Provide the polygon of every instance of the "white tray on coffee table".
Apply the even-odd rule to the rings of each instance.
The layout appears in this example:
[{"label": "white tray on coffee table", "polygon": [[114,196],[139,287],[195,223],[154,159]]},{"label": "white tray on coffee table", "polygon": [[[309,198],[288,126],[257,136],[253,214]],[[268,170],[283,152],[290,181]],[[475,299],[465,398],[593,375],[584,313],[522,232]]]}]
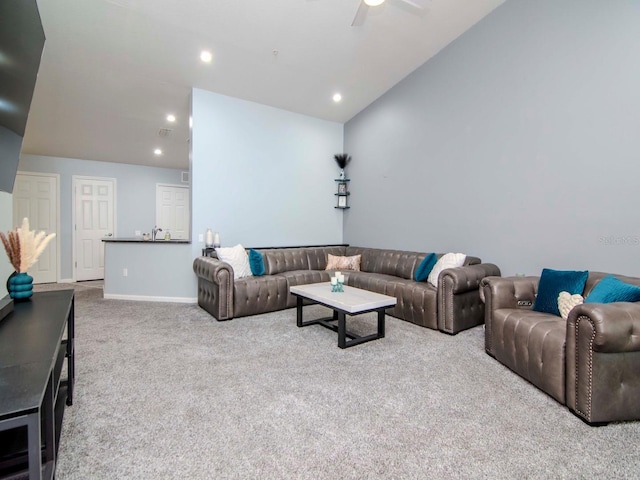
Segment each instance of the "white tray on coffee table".
[{"label": "white tray on coffee table", "polygon": [[[297,297],[297,326],[300,327],[318,324],[338,332],[338,346],[342,349],[380,338],[385,338],[385,310],[397,304],[397,298],[344,285],[344,292],[333,292],[330,282],[319,283],[295,286],[290,287],[290,292]],[[377,333],[364,336],[354,334],[346,330],[346,315],[355,315],[376,311],[378,315],[378,324]],[[306,299],[333,309],[333,316],[309,321],[303,321],[303,303]],[[337,321],[337,325],[331,322]],[[347,336],[351,340],[346,340]]]}]

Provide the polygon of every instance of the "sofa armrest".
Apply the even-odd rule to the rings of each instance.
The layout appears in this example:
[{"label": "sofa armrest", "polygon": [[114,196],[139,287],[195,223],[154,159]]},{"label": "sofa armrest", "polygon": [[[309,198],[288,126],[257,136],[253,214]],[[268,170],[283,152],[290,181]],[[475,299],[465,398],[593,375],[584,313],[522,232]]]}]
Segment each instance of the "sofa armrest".
[{"label": "sofa armrest", "polygon": [[442,270],[439,277],[437,294],[438,310],[438,329],[447,333],[454,334],[482,323],[484,315],[484,305],[480,297],[479,290],[480,282],[485,276],[500,275],[500,269],[495,264],[483,263]]},{"label": "sofa armrest", "polygon": [[485,331],[485,349],[488,354],[494,356],[491,343],[492,335],[492,320],[495,311],[501,309],[525,309],[530,310],[534,306],[539,281],[539,277],[485,277],[481,282],[482,298],[483,296],[485,307],[484,313]]},{"label": "sofa armrest", "polygon": [[233,309],[234,301],[234,279],[232,267],[227,263],[211,257],[197,257],[193,263],[193,269],[198,278],[198,305],[214,316],[218,320],[225,320],[232,319],[234,315]]},{"label": "sofa armrest", "polygon": [[594,423],[640,419],[640,303],[631,303],[621,302],[608,304],[585,304],[576,306],[570,313],[567,324],[566,351],[566,399],[568,407],[587,422]]}]

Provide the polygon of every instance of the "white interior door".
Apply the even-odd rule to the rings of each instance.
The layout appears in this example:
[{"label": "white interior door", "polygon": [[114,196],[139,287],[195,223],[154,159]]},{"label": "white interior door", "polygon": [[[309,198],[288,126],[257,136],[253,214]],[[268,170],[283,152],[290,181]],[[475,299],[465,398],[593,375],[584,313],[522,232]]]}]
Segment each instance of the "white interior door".
[{"label": "white interior door", "polygon": [[75,227],[74,233],[75,257],[75,279],[78,281],[104,279],[104,247],[103,238],[113,236],[115,232],[115,179],[73,176],[74,185]]},{"label": "white interior door", "polygon": [[24,217],[29,219],[30,229],[37,232],[56,233],[56,237],[51,241],[28,272],[33,278],[34,283],[49,283],[56,282],[58,277],[58,241],[59,237],[58,218],[58,176],[51,174],[36,174],[19,172],[16,177],[13,194],[13,221],[14,227],[21,226]]},{"label": "white interior door", "polygon": [[163,229],[163,233],[170,230],[171,235],[171,239],[183,239],[187,240],[189,238],[190,218],[189,187],[176,185],[157,184],[156,193],[156,225]]}]

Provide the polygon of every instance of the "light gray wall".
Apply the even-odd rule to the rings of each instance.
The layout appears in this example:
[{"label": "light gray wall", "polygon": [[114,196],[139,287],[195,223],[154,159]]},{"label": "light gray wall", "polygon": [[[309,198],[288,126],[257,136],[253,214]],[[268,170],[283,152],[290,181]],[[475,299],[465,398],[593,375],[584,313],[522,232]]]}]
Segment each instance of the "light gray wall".
[{"label": "light gray wall", "polygon": [[[4,191],[0,191],[0,231],[6,234],[10,230],[13,228],[12,219],[12,195]],[[0,262],[0,299],[9,293],[6,288],[6,281],[13,271],[15,270],[10,263],[6,254],[6,250],[1,245]]]},{"label": "light gray wall", "polygon": [[442,252],[459,250],[500,265],[504,275],[538,274],[543,267],[588,269],[640,276],[640,229],[637,198],[640,163],[640,2],[624,0],[596,1],[573,0],[510,0],[499,8],[345,125],[345,150],[354,156],[350,167],[352,208],[345,215],[345,242],[352,244]]},{"label": "light gray wall", "polygon": [[[138,300],[169,301],[190,302],[195,303],[197,295],[195,276],[192,269],[193,256],[190,244],[165,243],[160,241],[156,242],[123,243],[105,242],[105,279],[104,292],[105,298],[114,298]],[[125,268],[127,269],[127,276],[122,275]]]},{"label": "light gray wall", "polygon": [[136,230],[149,232],[154,227],[156,202],[156,183],[181,184],[181,170],[149,167],[116,163],[43,156],[21,155],[19,171],[46,173],[56,173],[60,175],[60,246],[61,264],[59,268],[59,277],[64,280],[73,278],[72,267],[72,175],[78,175],[115,178],[117,187],[116,200],[116,235],[123,237],[133,237]]},{"label": "light gray wall", "polygon": [[[343,149],[343,124],[325,121],[259,104],[201,90],[194,89],[192,95],[192,150],[193,240],[210,228],[219,232],[223,246],[231,246],[241,242],[244,246],[278,246],[332,243],[342,243],[342,212],[335,209],[335,181],[338,171],[332,156]],[[204,245],[194,241],[194,254]]]}]

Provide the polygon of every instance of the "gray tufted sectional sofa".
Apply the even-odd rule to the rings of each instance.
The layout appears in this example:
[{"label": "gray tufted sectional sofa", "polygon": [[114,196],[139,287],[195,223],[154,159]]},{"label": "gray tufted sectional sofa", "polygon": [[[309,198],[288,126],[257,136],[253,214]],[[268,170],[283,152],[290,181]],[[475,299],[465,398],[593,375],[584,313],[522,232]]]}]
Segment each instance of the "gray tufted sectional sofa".
[{"label": "gray tufted sectional sofa", "polygon": [[[570,312],[567,320],[552,314],[533,311],[540,277],[515,277],[493,278],[489,277],[482,280],[482,294],[486,303],[485,332],[485,348],[487,353],[570,409],[574,413],[588,423],[593,424],[640,419],[640,302],[590,303],[575,306]],[[598,272],[589,272],[583,295],[587,297],[598,281],[609,274]],[[640,278],[614,275],[623,282],[640,286]]]},{"label": "gray tufted sectional sofa", "polygon": [[193,268],[198,278],[198,304],[218,320],[224,320],[295,307],[297,299],[289,293],[289,286],[323,282],[328,282],[333,272],[325,270],[327,263],[327,254],[342,256],[362,255],[361,271],[343,271],[347,285],[396,297],[398,301],[395,307],[386,311],[390,315],[426,327],[453,334],[482,323],[484,319],[484,306],[479,296],[479,284],[483,277],[501,275],[498,267],[492,264],[482,264],[480,258],[467,256],[465,266],[441,271],[437,288],[426,282],[413,281],[415,271],[428,253],[342,246],[258,249],[263,255],[266,275],[257,277],[248,277],[234,280],[232,266],[213,257],[199,257],[194,260]]}]

